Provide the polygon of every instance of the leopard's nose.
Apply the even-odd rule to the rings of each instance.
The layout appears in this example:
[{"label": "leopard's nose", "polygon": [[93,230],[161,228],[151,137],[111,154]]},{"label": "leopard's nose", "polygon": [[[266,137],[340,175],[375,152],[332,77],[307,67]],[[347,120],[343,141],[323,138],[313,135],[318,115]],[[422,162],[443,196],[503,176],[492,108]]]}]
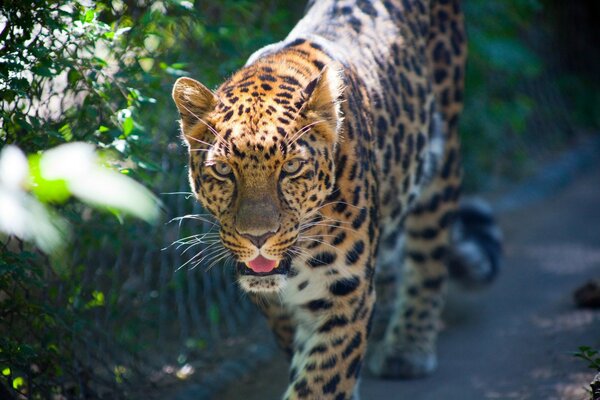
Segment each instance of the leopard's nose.
[{"label": "leopard's nose", "polygon": [[252,242],[256,247],[260,249],[268,239],[269,238],[275,234],[272,232],[267,232],[267,233],[257,236],[249,234],[242,234],[242,236],[246,238]]}]

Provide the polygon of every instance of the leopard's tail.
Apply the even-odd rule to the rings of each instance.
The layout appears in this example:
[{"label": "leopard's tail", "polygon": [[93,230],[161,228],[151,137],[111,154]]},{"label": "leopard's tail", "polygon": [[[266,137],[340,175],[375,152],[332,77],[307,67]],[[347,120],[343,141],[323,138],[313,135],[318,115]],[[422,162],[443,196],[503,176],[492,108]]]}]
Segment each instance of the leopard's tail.
[{"label": "leopard's tail", "polygon": [[448,265],[450,276],[462,286],[468,288],[474,288],[485,287],[495,280],[500,270],[502,251],[502,233],[496,222],[489,205],[480,199],[471,199],[462,202],[458,210],[452,229],[452,244],[448,256]]}]

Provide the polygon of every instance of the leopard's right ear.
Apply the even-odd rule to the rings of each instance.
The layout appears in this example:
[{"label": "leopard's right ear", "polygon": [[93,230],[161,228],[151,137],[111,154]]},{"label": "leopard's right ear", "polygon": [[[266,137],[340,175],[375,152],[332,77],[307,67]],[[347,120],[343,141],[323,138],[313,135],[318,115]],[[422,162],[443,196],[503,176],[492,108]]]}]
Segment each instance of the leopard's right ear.
[{"label": "leopard's right ear", "polygon": [[178,79],[175,83],[173,88],[172,95],[174,101],[179,111],[181,118],[181,123],[184,134],[188,136],[188,131],[196,125],[201,122],[205,115],[212,111],[215,107],[217,103],[217,98],[214,93],[199,82],[190,78],[184,77]]}]

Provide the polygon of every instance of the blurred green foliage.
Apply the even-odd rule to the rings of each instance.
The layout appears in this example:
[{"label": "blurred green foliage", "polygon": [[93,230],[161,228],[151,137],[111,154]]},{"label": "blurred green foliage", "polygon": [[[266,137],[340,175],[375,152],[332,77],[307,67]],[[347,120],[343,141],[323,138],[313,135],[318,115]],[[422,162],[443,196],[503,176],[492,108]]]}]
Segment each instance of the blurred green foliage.
[{"label": "blurred green foliage", "polygon": [[[0,394],[7,390],[32,398],[46,398],[52,393],[69,397],[100,398],[104,392],[112,399],[126,394],[130,367],[107,365],[108,375],[101,372],[104,359],[93,359],[103,350],[98,338],[99,329],[135,356],[151,343],[139,343],[142,330],[156,327],[156,318],[142,317],[122,307],[123,296],[116,272],[102,270],[107,276],[97,278],[90,284],[90,272],[97,268],[93,265],[80,265],[84,253],[97,254],[99,263],[103,252],[119,254],[143,241],[158,248],[165,245],[136,222],[96,211],[88,205],[69,200],[57,185],[46,185],[37,172],[38,153],[64,143],[83,141],[93,144],[102,152],[105,163],[142,182],[155,192],[177,189],[186,160],[179,145],[176,110],[170,99],[171,84],[181,75],[193,75],[212,87],[241,65],[252,50],[284,37],[304,5],[280,7],[273,1],[234,1],[193,3],[186,1],[97,1],[90,7],[81,2],[31,1],[13,0],[0,4],[0,85],[0,144],[14,144],[32,156],[33,174],[38,177],[33,187],[38,198],[51,204],[76,233],[68,249],[52,262],[32,245],[4,237],[0,258]],[[156,308],[155,295],[137,294],[146,301],[140,304],[150,316]],[[107,309],[108,324],[98,327],[92,321],[97,309]],[[212,305],[210,318],[219,319],[219,310]]]},{"label": "blurred green foliage", "polygon": [[600,354],[599,350],[593,348],[588,346],[579,346],[578,351],[573,353],[573,356],[587,362],[587,367],[593,369],[597,372],[600,372]]},{"label": "blurred green foliage", "polygon": [[[112,0],[89,2],[43,0],[6,0],[0,4],[0,144],[16,144],[34,159],[44,150],[73,141],[85,141],[100,150],[105,164],[147,185],[154,193],[176,190],[186,162],[176,127],[177,113],[170,99],[171,85],[178,76],[189,75],[213,88],[241,65],[254,50],[283,38],[302,14],[305,2],[265,0],[184,1]],[[130,376],[123,366],[111,365],[108,382],[100,381],[99,360],[82,356],[82,351],[92,353],[98,331],[103,332],[129,352],[141,355],[152,342],[141,337],[156,326],[156,298],[148,293],[135,293],[135,307],[122,307],[118,273],[102,271],[107,275],[93,277],[98,265],[83,263],[82,253],[96,255],[130,252],[140,242],[160,249],[163,245],[153,232],[116,212],[114,216],[39,187],[35,195],[52,205],[77,233],[60,259],[51,262],[31,244],[6,239],[0,246],[0,389],[12,390],[32,399],[45,398],[51,393],[71,398],[123,397]],[[544,146],[544,132],[532,132],[532,118],[547,106],[522,88],[525,83],[543,79],[549,60],[538,54],[527,38],[546,27],[534,25],[544,7],[536,0],[465,0],[465,9],[470,41],[465,111],[461,126],[465,151],[466,180],[471,188],[486,182],[490,172],[513,174],[528,163],[530,147]],[[599,123],[592,100],[600,98],[579,76],[562,75],[560,85],[569,99],[579,99],[571,104],[575,121],[597,128]],[[98,327],[91,320],[101,308],[111,317]],[[211,304],[208,317],[218,323],[223,312]],[[571,134],[567,131],[558,142],[564,145]],[[181,285],[182,276],[168,287]],[[144,319],[135,311],[144,309]]]},{"label": "blurred green foliage", "polygon": [[528,119],[536,106],[531,98],[518,89],[519,82],[538,76],[543,68],[542,61],[521,38],[535,14],[541,6],[536,0],[514,0],[499,2],[493,2],[482,0],[472,0],[465,3],[465,10],[469,40],[469,54],[466,78],[465,111],[462,118],[461,131],[465,150],[463,154],[467,180],[483,181],[490,170],[494,170],[501,157],[514,160],[524,156],[511,148],[515,141],[509,138],[525,134]]},{"label": "blurred green foliage", "polygon": [[[600,129],[599,81],[569,72],[560,58],[564,52],[558,37],[561,33],[554,25],[556,17],[553,13],[562,12],[563,3],[555,9],[549,8],[544,0],[513,0],[501,1],[467,0],[463,2],[468,33],[469,53],[466,78],[465,107],[461,122],[461,135],[464,147],[465,186],[470,190],[493,187],[492,182],[499,180],[514,180],[522,177],[539,163],[570,142],[574,142],[584,129],[596,130]],[[596,58],[594,48],[590,46],[588,59]],[[578,21],[568,21],[574,25]]]}]

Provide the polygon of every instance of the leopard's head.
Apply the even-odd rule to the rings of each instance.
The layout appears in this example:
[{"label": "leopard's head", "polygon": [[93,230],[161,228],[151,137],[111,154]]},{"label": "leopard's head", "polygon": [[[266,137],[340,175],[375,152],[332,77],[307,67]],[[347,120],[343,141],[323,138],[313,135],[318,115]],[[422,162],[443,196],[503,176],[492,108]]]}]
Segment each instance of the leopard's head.
[{"label": "leopard's head", "polygon": [[341,69],[336,66],[328,66],[315,76],[304,78],[291,70],[275,63],[245,67],[213,92],[191,78],[181,78],[174,84],[173,97],[180,114],[182,134],[189,151],[189,177],[193,192],[204,208],[212,214],[219,223],[221,243],[237,261],[239,282],[246,291],[265,292],[282,290],[287,280],[291,258],[307,254],[302,245],[302,235],[309,230],[319,210],[333,190],[335,175],[334,155],[341,125],[340,97],[343,90]]}]

